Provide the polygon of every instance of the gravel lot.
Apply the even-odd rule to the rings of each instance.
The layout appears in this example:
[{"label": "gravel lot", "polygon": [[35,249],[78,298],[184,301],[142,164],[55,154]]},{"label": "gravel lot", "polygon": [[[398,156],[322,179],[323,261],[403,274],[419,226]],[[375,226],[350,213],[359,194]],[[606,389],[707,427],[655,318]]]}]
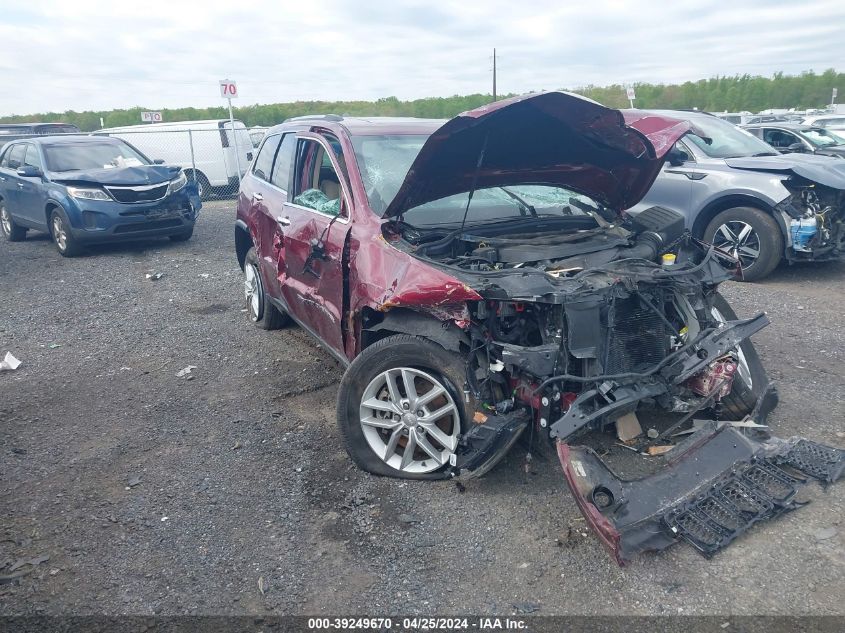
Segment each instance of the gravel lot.
[{"label": "gravel lot", "polygon": [[[556,463],[534,461],[526,473],[523,451],[517,451],[485,478],[470,483],[462,495],[453,483],[406,482],[372,477],[354,468],[341,447],[333,415],[341,367],[299,328],[266,333],[250,325],[242,311],[240,271],[234,258],[232,202],[207,203],[192,241],[183,245],[162,241],[98,248],[91,256],[63,260],[44,236],[32,236],[23,244],[0,243],[0,355],[10,350],[24,363],[17,371],[0,373],[0,575],[8,575],[15,561],[35,559],[34,571],[14,583],[0,584],[0,614],[19,614],[484,613],[535,610],[541,614],[845,614],[845,485],[805,488],[814,504],[753,530],[709,562],[683,544],[638,558],[627,568],[619,569],[585,528]],[[800,435],[845,446],[844,264],[781,268],[768,282],[752,285],[729,284],[725,292],[741,316],[765,308],[774,324],[754,337],[770,376],[780,384],[781,404],[769,420],[779,436]],[[190,378],[175,375],[188,365],[196,366]],[[145,280],[145,273],[164,273],[159,281]]]}]

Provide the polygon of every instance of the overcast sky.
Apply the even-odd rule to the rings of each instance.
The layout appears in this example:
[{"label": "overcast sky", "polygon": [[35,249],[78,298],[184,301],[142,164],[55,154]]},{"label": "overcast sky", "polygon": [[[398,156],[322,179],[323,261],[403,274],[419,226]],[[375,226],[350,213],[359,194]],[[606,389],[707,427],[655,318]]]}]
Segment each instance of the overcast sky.
[{"label": "overcast sky", "polygon": [[218,79],[237,79],[241,105],[310,99],[345,100],[394,96],[404,99],[491,91],[492,47],[499,52],[499,93],[632,82],[683,82],[721,74],[820,71],[830,68],[845,69],[845,1],[835,0],[710,2],[706,0],[675,0],[663,4],[645,0],[579,2],[492,0],[479,2],[388,0],[270,0],[188,1],[0,0],[0,115],[69,110],[98,110],[138,106],[149,108],[220,105]]}]

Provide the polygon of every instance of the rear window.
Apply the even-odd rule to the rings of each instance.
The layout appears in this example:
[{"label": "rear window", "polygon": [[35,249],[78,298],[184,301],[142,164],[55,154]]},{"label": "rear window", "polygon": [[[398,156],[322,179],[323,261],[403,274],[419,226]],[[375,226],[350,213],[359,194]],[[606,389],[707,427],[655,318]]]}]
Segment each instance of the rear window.
[{"label": "rear window", "polygon": [[148,160],[129,146],[123,143],[66,143],[43,146],[47,166],[50,171],[57,172],[119,168],[149,164]]},{"label": "rear window", "polygon": [[260,149],[253,168],[253,173],[256,177],[266,181],[270,180],[274,158],[281,138],[280,136],[271,136],[266,139]]}]

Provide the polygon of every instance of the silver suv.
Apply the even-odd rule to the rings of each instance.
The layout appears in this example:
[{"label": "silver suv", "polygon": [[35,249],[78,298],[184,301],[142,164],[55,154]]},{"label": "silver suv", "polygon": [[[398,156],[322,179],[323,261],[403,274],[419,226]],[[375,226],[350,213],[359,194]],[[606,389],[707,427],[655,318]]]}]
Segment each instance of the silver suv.
[{"label": "silver suv", "polygon": [[751,281],[762,279],[772,272],[783,258],[790,262],[837,260],[845,255],[845,160],[823,156],[800,154],[781,155],[772,147],[748,132],[707,113],[672,111],[653,111],[655,115],[685,119],[694,126],[694,131],[680,140],[670,152],[667,161],[646,197],[628,211],[635,214],[656,205],[673,209],[683,214],[693,235],[730,252],[742,262],[744,280]]}]

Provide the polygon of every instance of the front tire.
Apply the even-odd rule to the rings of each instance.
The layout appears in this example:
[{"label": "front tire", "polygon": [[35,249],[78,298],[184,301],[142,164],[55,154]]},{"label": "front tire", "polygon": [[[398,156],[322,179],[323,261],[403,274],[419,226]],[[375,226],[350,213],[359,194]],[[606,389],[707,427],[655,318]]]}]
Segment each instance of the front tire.
[{"label": "front tire", "polygon": [[260,271],[259,263],[256,251],[254,247],[247,252],[244,263],[244,289],[247,312],[251,321],[260,328],[267,330],[279,329],[289,323],[289,317],[274,306],[270,301],[266,293],[265,286]]},{"label": "front tire", "polygon": [[23,241],[26,236],[27,229],[16,224],[12,218],[3,200],[0,200],[0,229],[7,241],[14,242]]},{"label": "front tire", "polygon": [[773,217],[760,209],[749,207],[736,207],[721,212],[711,221],[705,230],[703,238],[717,247],[730,253],[739,259],[742,266],[742,281],[757,281],[767,276],[775,269],[782,259],[784,250],[784,238],[779,226]]},{"label": "front tire", "polygon": [[424,338],[402,334],[386,337],[367,348],[350,364],[341,381],[337,405],[337,419],[346,450],[357,466],[373,474],[400,478],[429,480],[446,478],[450,457],[456,451],[459,438],[472,414],[473,404],[464,402],[461,386],[465,380],[465,363],[461,357]]},{"label": "front tire", "polygon": [[65,257],[74,257],[78,255],[83,251],[82,247],[73,236],[70,228],[70,224],[65,213],[62,209],[57,208],[52,211],[50,218],[50,233],[53,240],[54,244],[61,255]]},{"label": "front tire", "polygon": [[[737,373],[733,381],[730,393],[722,398],[721,403],[725,413],[733,420],[740,420],[753,411],[758,399],[764,392],[769,382],[766,372],[753,344],[750,339],[744,339],[737,349],[738,363]],[[723,296],[717,292],[714,299],[713,310],[713,317],[720,322],[738,319],[737,315]]]}]

